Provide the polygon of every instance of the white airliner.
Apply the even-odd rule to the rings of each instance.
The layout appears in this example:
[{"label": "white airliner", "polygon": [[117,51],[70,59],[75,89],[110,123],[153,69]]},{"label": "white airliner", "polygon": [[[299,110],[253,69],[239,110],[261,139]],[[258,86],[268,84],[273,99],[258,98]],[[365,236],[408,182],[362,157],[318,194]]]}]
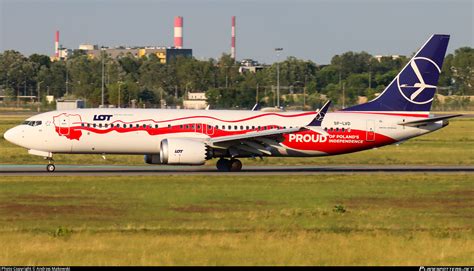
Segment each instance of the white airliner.
[{"label": "white airliner", "polygon": [[435,131],[447,125],[447,119],[460,115],[433,117],[429,113],[449,39],[449,35],[433,35],[421,48],[384,91],[372,101],[335,112],[328,113],[329,101],[319,111],[303,112],[277,112],[218,110],[186,110],[101,108],[46,112],[29,118],[20,125],[8,130],[3,137],[13,143],[27,149],[30,154],[45,157],[49,162],[46,168],[50,172],[54,171],[53,154],[59,153],[76,154],[129,154],[144,155],[147,164],[202,165],[207,160],[218,157],[217,168],[221,171],[240,171],[243,164],[236,158],[247,157],[271,157],[276,156],[299,157],[334,155],[360,151],[391,144]]}]

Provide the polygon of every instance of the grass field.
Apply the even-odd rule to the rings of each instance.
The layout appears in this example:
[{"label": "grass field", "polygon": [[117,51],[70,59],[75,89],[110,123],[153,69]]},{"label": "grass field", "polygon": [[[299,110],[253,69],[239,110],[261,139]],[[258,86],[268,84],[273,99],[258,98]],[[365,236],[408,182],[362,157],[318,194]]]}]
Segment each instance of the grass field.
[{"label": "grass field", "polygon": [[363,174],[352,175],[285,176],[281,178],[270,176],[227,176],[208,178],[204,176],[123,177],[2,177],[0,181],[0,265],[195,265],[365,265],[369,264],[396,265],[466,265],[474,262],[474,188],[472,175],[458,174],[445,175],[441,174]]},{"label": "grass field", "polygon": [[[474,119],[464,118],[452,119],[449,126],[433,133],[409,140],[401,145],[393,145],[361,152],[336,156],[313,158],[267,158],[263,160],[243,159],[244,165],[265,165],[269,164],[288,165],[328,165],[369,164],[402,165],[406,164],[431,165],[474,165]],[[0,148],[2,152],[0,159],[0,164],[44,164],[42,157],[29,155],[25,149],[16,146],[4,140],[3,133],[9,128],[19,124],[26,117],[21,115],[0,115]],[[129,155],[107,155],[107,160],[103,160],[102,155],[55,155],[56,164],[96,164],[105,165],[109,164],[144,165],[143,156]],[[214,164],[216,160],[210,160],[207,164]]]},{"label": "grass field", "polygon": [[[466,265],[474,263],[474,174],[356,174],[349,175],[285,176],[221,176],[209,178],[205,176],[82,177],[0,177],[0,265]],[[452,119],[450,126],[428,135],[413,139],[399,146],[390,146],[358,153],[331,157],[313,158],[272,158],[262,161],[245,159],[243,164],[285,164],[344,165],[351,164],[474,165],[474,119]],[[127,165],[144,164],[141,156],[108,156],[105,161],[98,155],[56,155],[56,164],[120,164]],[[44,164],[43,158],[29,155],[26,151],[5,141],[2,136],[0,140],[0,164]],[[25,116],[13,115],[0,115],[0,133],[22,121]]]}]

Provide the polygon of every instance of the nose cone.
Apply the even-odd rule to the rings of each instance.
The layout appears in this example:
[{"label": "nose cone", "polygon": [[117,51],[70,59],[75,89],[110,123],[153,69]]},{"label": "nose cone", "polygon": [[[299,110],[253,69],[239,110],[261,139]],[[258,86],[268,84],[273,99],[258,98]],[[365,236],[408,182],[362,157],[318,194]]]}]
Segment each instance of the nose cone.
[{"label": "nose cone", "polygon": [[18,129],[19,128],[15,127],[8,130],[4,133],[4,138],[8,141],[14,144],[19,145],[18,142],[19,141],[18,134]]}]

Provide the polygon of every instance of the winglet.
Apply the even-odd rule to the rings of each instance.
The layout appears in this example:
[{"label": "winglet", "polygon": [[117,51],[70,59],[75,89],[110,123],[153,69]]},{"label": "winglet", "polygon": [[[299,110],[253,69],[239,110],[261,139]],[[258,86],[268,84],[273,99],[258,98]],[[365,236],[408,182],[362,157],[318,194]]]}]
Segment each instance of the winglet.
[{"label": "winglet", "polygon": [[323,108],[319,109],[315,117],[305,128],[326,136],[329,134],[323,129],[321,127],[322,122],[326,114],[331,103],[331,101],[329,100],[321,107]]},{"label": "winglet", "polygon": [[321,126],[321,124],[326,114],[331,103],[331,102],[329,99],[318,111],[317,115],[315,117],[307,126]]},{"label": "winglet", "polygon": [[253,107],[251,110],[252,111],[259,111],[261,109],[261,105],[257,102]]}]

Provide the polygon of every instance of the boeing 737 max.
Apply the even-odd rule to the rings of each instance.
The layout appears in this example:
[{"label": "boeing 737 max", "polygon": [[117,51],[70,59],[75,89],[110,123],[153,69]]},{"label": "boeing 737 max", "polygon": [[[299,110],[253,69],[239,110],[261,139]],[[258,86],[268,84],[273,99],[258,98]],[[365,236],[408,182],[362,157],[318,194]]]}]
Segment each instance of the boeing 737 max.
[{"label": "boeing 737 max", "polygon": [[391,144],[435,131],[447,125],[447,119],[458,115],[435,117],[430,116],[430,110],[441,70],[449,39],[449,35],[433,35],[421,48],[381,94],[371,101],[335,112],[327,113],[329,101],[319,111],[303,112],[274,112],[222,110],[181,110],[102,108],[56,111],[39,114],[27,119],[24,123],[9,130],[4,135],[5,139],[28,150],[30,154],[42,156],[48,159],[47,171],[54,171],[53,154],[58,153],[83,154],[140,154],[145,156],[145,162],[149,164],[200,165],[213,158],[218,158],[217,169],[223,171],[239,171],[243,166],[237,158],[246,157],[285,156],[298,157],[335,155],[360,151]]}]

